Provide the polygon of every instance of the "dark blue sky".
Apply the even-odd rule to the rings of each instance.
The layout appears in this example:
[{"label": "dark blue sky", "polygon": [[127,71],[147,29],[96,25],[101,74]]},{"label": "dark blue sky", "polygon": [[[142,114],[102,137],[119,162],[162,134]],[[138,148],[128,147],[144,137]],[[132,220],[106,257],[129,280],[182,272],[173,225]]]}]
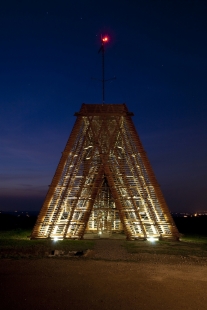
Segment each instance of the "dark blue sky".
[{"label": "dark blue sky", "polygon": [[194,0],[141,0],[69,1],[7,0],[0,3],[0,37],[1,41],[0,56],[0,210],[39,210],[41,206],[75,120],[74,113],[78,111],[82,103],[101,103],[102,97],[101,84],[90,77],[101,78],[101,56],[98,52],[101,33],[110,35],[110,41],[106,47],[106,78],[117,76],[116,80],[106,83],[106,103],[126,103],[130,111],[134,112],[133,120],[167,202],[171,211],[190,211],[207,210],[207,30],[207,1]]}]

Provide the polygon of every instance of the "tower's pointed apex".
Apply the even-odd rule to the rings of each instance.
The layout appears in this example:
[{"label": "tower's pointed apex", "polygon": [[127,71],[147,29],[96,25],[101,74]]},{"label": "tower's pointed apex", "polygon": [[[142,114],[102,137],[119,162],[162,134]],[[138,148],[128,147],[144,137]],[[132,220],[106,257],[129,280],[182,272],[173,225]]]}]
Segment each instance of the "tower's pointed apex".
[{"label": "tower's pointed apex", "polygon": [[124,232],[128,239],[169,238],[179,239],[179,234],[171,216],[135,128],[131,119],[131,114],[125,104],[83,104],[79,113],[76,113],[77,119],[63,153],[32,233],[32,238],[73,238],[82,239],[86,233],[111,235],[116,232]]}]

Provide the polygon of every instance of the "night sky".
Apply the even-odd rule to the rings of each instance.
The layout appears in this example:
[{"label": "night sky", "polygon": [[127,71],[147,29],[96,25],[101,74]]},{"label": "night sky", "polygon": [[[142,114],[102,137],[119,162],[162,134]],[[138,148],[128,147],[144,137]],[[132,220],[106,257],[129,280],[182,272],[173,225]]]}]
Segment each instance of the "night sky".
[{"label": "night sky", "polygon": [[102,1],[92,0],[60,1],[18,0],[2,0],[0,6],[0,37],[1,41],[0,54],[0,210],[40,210],[43,201],[70,133],[75,121],[74,113],[79,111],[82,103],[102,103],[102,86],[100,82],[91,78],[101,79],[101,56],[98,52],[100,45],[100,34],[108,34],[111,40],[106,44],[105,63],[105,78],[117,77],[106,84],[106,103],[126,103],[130,111],[134,113],[133,120],[171,212],[190,212],[207,210],[207,34],[207,1],[192,0],[108,0]]}]

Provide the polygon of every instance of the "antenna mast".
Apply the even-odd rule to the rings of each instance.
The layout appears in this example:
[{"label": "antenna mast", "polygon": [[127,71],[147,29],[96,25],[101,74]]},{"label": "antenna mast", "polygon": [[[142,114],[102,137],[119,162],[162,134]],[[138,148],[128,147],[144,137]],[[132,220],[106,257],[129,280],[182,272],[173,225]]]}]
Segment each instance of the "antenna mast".
[{"label": "antenna mast", "polygon": [[106,80],[105,77],[105,56],[104,58],[105,50],[105,43],[109,40],[107,36],[102,36],[101,34],[101,46],[98,52],[98,53],[102,52],[102,81],[101,79],[102,83],[102,100],[104,104],[105,102],[105,82],[107,81],[117,79],[114,77]]},{"label": "antenna mast", "polygon": [[105,52],[105,42],[109,41],[108,40],[108,37],[102,37],[101,35],[101,40],[102,44],[100,49],[99,52],[101,49],[102,53],[102,98],[104,104],[105,101],[105,60],[104,56]]}]

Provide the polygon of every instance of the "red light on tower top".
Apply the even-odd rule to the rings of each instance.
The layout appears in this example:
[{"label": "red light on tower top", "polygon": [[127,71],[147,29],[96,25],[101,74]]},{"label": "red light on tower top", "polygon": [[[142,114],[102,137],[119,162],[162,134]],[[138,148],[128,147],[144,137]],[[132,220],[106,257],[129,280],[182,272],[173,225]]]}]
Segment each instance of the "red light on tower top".
[{"label": "red light on tower top", "polygon": [[102,42],[108,42],[109,38],[106,36],[105,35],[102,39]]}]

